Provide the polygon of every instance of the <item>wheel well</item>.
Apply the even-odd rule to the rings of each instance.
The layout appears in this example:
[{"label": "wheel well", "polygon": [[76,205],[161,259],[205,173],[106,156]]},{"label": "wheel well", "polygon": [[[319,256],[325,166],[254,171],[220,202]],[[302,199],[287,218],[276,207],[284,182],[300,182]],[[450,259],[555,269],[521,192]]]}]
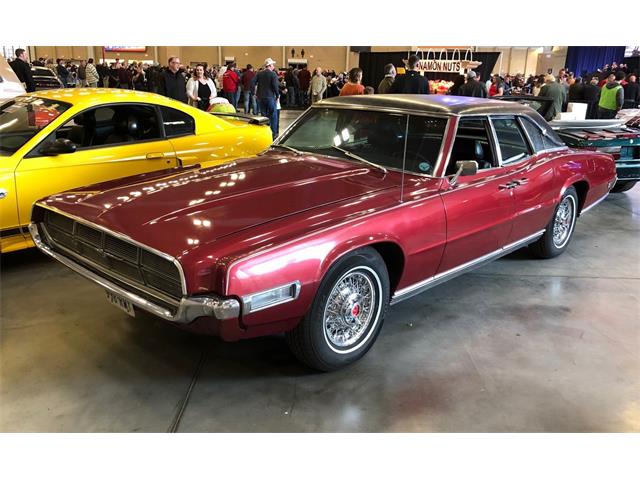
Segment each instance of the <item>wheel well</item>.
[{"label": "wheel well", "polygon": [[404,255],[400,247],[396,243],[390,242],[383,242],[369,245],[369,247],[374,248],[382,257],[386,265],[389,274],[390,290],[390,294],[393,295],[398,285],[404,269],[405,260]]},{"label": "wheel well", "polygon": [[588,183],[585,181],[578,181],[572,185],[575,189],[578,196],[579,212],[581,212],[585,203],[587,194],[589,187]]}]

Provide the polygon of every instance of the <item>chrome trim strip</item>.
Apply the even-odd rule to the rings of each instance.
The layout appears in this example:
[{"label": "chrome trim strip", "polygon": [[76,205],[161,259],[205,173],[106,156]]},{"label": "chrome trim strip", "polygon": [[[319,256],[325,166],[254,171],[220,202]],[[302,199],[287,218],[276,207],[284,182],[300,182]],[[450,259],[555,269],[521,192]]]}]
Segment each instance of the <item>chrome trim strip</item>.
[{"label": "chrome trim strip", "polygon": [[[251,294],[242,297],[243,309],[244,314],[252,313],[266,309],[293,301],[297,299],[301,290],[301,282],[297,280],[296,281]],[[293,296],[258,308],[252,309],[251,298],[257,295],[263,294],[275,290],[280,289],[286,287],[293,288]]]},{"label": "chrome trim strip", "polygon": [[503,167],[502,154],[501,150],[495,127],[493,123],[493,119],[491,115],[488,115],[487,118],[489,124],[489,128],[492,136],[494,153],[499,167]]},{"label": "chrome trim strip", "polygon": [[[452,149],[455,142],[458,127],[460,119],[455,117],[457,120],[454,128],[452,125],[454,116],[450,116],[447,121],[442,138],[440,147],[436,161],[436,163],[433,170],[434,174],[440,172],[442,165],[446,166],[450,158]],[[444,158],[444,148],[446,140],[451,129],[455,129],[452,135],[452,142],[447,152],[447,156],[448,157]],[[445,176],[442,170],[440,177],[431,176],[431,178],[442,178]],[[405,150],[405,157],[406,155],[406,148]]]},{"label": "chrome trim strip", "polygon": [[122,240],[133,244],[147,251],[162,257],[167,260],[171,261],[177,268],[180,275],[182,290],[182,294],[186,296],[187,292],[185,275],[181,265],[177,259],[165,253],[136,241],[126,235],[116,232],[71,214],[65,212],[55,207],[44,205],[40,202],[37,202],[33,205],[44,209],[52,211],[61,215],[72,219],[77,222],[102,231]]},{"label": "chrome trim strip", "polygon": [[393,295],[390,304],[393,305],[416,295],[476,268],[478,268],[498,258],[508,254],[518,249],[531,243],[539,238],[544,234],[545,230],[540,230],[532,235],[510,244],[490,253],[449,270],[428,278],[422,281],[399,290]]},{"label": "chrome trim strip", "polygon": [[[581,210],[579,215],[586,213],[603,201],[606,199],[609,194],[609,192],[607,192],[607,193],[597,200],[587,207]],[[615,181],[614,184],[615,186]]]},{"label": "chrome trim strip", "polygon": [[146,300],[103,278],[79,264],[55,252],[42,242],[37,225],[33,223],[28,226],[34,242],[41,251],[63,264],[72,270],[99,285],[109,291],[126,299],[139,308],[170,322],[179,323],[189,323],[199,317],[206,316],[213,316],[219,319],[226,319],[239,317],[240,307],[238,300],[216,298],[209,296],[182,298],[174,315],[167,309]]}]

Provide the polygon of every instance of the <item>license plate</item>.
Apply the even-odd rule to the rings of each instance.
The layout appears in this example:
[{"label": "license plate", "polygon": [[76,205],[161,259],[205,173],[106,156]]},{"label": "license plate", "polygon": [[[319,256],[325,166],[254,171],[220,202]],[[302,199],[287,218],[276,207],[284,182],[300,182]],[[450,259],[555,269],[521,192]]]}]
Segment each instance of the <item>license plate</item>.
[{"label": "license plate", "polygon": [[109,302],[122,310],[132,317],[135,317],[135,311],[132,303],[124,298],[109,291],[105,291],[106,295]]}]

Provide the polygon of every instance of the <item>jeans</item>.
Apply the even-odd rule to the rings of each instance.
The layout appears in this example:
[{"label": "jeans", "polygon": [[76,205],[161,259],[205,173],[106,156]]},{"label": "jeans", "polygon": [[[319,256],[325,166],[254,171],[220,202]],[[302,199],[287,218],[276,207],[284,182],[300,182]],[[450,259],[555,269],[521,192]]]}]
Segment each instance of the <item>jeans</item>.
[{"label": "jeans", "polygon": [[248,90],[243,92],[244,96],[244,112],[249,115],[250,107],[251,103],[251,110],[253,113],[253,115],[258,115],[259,113],[257,106],[256,97],[252,92]]},{"label": "jeans", "polygon": [[234,99],[233,103],[234,107],[236,110],[237,111],[240,98],[241,94],[241,89],[239,89],[232,95],[234,95],[233,99]]},{"label": "jeans", "polygon": [[297,93],[295,88],[293,87],[288,87],[287,96],[287,107],[291,108],[292,107],[296,106],[296,102],[297,98],[296,93]]},{"label": "jeans", "polygon": [[262,115],[266,116],[269,120],[272,133],[272,138],[275,139],[278,134],[278,111],[276,107],[276,99],[272,97],[268,97],[259,99],[260,108]]}]

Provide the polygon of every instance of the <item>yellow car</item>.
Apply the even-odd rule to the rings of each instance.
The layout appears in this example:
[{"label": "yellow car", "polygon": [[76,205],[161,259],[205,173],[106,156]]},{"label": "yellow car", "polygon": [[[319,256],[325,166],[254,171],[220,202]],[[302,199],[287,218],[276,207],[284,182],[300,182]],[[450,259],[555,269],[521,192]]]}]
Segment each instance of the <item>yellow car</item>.
[{"label": "yellow car", "polygon": [[193,164],[209,166],[226,162],[239,157],[252,156],[267,148],[272,142],[271,131],[264,121],[235,115],[229,116],[211,114],[162,96],[145,92],[111,89],[94,89],[84,88],[43,91],[19,96],[0,105],[0,252],[8,252],[32,246],[27,227],[33,202],[45,196],[76,187],[141,173]]}]

